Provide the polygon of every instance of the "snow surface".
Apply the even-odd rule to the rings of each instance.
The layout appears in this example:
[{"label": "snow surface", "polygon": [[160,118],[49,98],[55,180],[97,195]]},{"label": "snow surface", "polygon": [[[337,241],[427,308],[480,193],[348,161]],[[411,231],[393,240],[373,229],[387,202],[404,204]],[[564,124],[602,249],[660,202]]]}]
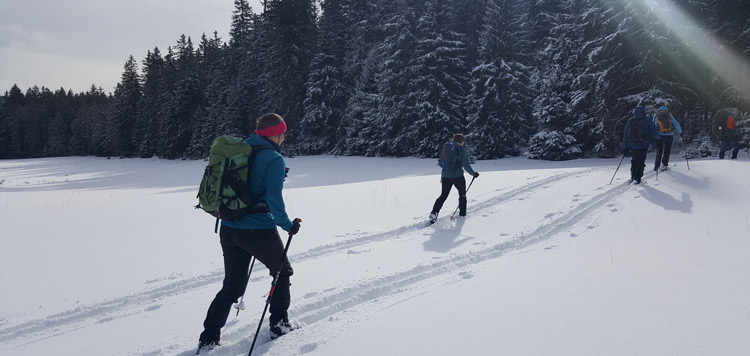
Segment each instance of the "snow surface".
[{"label": "snow surface", "polygon": [[[426,228],[426,218],[439,191],[439,170],[434,159],[315,156],[287,159],[291,170],[284,193],[290,216],[303,218],[301,231],[292,241],[289,257],[293,265],[291,316],[305,326],[271,343],[265,324],[253,355],[750,355],[750,160],[743,151],[738,160],[698,159],[687,164],[675,154],[672,169],[657,176],[649,170],[642,186],[627,186],[629,163],[627,158],[610,186],[618,159],[586,159],[564,162],[531,161],[522,158],[482,161],[473,165],[481,174],[468,191],[468,219],[452,221],[448,218],[458,202],[453,190],[436,224]],[[211,216],[193,208],[197,186],[206,162],[77,157],[0,161],[0,355],[193,355],[208,304],[222,285],[222,258]],[[223,345],[206,355],[245,355],[249,349],[271,281],[266,269],[257,263],[245,297],[246,310],[231,316],[222,334]]]}]

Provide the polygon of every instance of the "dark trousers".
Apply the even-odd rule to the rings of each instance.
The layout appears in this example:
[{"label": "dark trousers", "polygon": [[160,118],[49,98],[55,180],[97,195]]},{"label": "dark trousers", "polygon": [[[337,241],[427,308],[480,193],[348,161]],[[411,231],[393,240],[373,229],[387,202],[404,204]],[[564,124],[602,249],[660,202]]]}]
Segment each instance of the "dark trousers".
[{"label": "dark trousers", "polygon": [[645,162],[647,154],[647,149],[631,149],[631,178],[636,181],[640,181],[643,175],[645,166]]},{"label": "dark trousers", "polygon": [[[202,342],[219,341],[220,330],[225,324],[233,303],[237,302],[244,292],[248,281],[248,269],[253,256],[267,267],[271,275],[275,276],[284,253],[284,246],[276,229],[250,230],[236,229],[221,225],[220,240],[223,252],[225,273],[222,289],[217,293],[208,310],[206,318],[203,324],[204,330],[199,337]],[[269,307],[271,325],[287,317],[287,311],[290,305],[289,276],[293,274],[293,269],[285,256],[283,266],[277,281]]]},{"label": "dark trousers", "polygon": [[730,147],[732,148],[732,152],[731,159],[736,159],[739,151],[740,147],[739,143],[735,140],[724,140],[720,141],[720,146],[719,157],[720,159],[724,159],[725,153]]},{"label": "dark trousers", "polygon": [[660,140],[656,143],[656,151],[655,168],[658,169],[661,160],[662,166],[668,166],[674,137],[670,135],[662,135]]},{"label": "dark trousers", "polygon": [[438,214],[454,185],[459,192],[459,216],[466,216],[466,207],[467,203],[466,198],[466,183],[465,178],[462,176],[458,178],[442,178],[441,183],[442,187],[441,194],[436,200],[432,209],[432,213]]}]

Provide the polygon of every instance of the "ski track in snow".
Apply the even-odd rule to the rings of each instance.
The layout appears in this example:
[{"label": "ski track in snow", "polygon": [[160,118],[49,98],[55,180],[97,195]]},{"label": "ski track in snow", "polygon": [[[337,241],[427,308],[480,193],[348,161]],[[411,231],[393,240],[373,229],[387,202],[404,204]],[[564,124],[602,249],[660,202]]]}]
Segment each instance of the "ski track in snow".
[{"label": "ski track in snow", "polygon": [[[348,284],[325,293],[309,294],[295,301],[289,312],[304,325],[313,324],[382,298],[393,298],[439,277],[455,279],[454,271],[460,268],[497,258],[514,251],[525,249],[550,239],[582,222],[587,222],[616,211],[600,209],[631,188],[625,184],[600,186],[589,198],[584,200],[583,194],[577,194],[572,201],[577,205],[567,213],[557,216],[553,213],[545,214],[535,230],[516,234],[513,238],[495,242],[482,242],[473,247],[416,264],[404,270]],[[53,315],[15,325],[0,324],[0,342],[13,341],[29,344],[93,325],[158,309],[164,303],[164,299],[189,293],[196,289],[221,283],[223,276],[223,269],[207,274],[183,279],[138,293],[77,308]],[[338,242],[319,246],[292,256],[296,264],[337,253],[345,253],[353,247],[360,247],[392,239],[398,239],[425,228],[426,219],[415,218],[417,222],[387,231],[375,233],[356,233],[344,235],[339,237],[355,236]],[[520,187],[509,187],[496,194],[486,193],[471,201],[469,212],[474,215],[497,208],[520,197],[528,198],[552,186],[593,172],[589,169],[562,173],[528,183]],[[251,341],[247,337],[254,335],[257,324],[242,327],[226,333],[222,339],[230,341],[220,347],[222,353],[246,353]],[[298,344],[300,353],[317,348],[316,343],[309,344],[310,338],[289,338]],[[269,342],[268,331],[263,328],[255,346],[260,350]],[[185,345],[173,345],[168,348],[183,355],[193,355],[195,350],[184,351]],[[144,354],[160,354],[162,350],[155,350]],[[262,274],[256,274],[256,279],[267,278]],[[488,199],[482,200],[476,199],[490,194]],[[306,332],[306,327],[294,333]],[[593,214],[598,208],[601,214]],[[235,343],[230,340],[242,340]]]}]

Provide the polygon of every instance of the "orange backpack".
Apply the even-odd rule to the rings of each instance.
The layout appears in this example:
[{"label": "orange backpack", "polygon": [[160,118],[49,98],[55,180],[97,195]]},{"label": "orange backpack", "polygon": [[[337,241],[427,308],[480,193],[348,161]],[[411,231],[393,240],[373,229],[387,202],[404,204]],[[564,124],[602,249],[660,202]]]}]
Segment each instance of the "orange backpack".
[{"label": "orange backpack", "polygon": [[657,112],[657,122],[660,134],[667,133],[671,132],[673,130],[672,125],[670,112],[667,110],[661,110]]}]

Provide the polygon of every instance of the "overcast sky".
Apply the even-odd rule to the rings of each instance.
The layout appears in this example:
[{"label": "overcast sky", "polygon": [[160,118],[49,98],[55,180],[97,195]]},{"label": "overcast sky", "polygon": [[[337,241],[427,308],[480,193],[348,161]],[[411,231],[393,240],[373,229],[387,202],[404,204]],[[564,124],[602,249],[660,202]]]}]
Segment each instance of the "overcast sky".
[{"label": "overcast sky", "polygon": [[[224,41],[228,41],[228,34],[235,0],[0,0],[0,95],[16,84],[25,92],[34,85],[47,87],[54,91],[61,87],[72,90],[76,93],[88,91],[92,84],[102,88],[106,92],[113,92],[116,85],[120,80],[124,64],[131,54],[140,64],[148,51],[158,46],[163,55],[168,46],[174,46],[181,34],[189,35],[197,46],[203,33],[210,37],[215,30]],[[262,11],[261,0],[248,0],[255,12]]]}]

